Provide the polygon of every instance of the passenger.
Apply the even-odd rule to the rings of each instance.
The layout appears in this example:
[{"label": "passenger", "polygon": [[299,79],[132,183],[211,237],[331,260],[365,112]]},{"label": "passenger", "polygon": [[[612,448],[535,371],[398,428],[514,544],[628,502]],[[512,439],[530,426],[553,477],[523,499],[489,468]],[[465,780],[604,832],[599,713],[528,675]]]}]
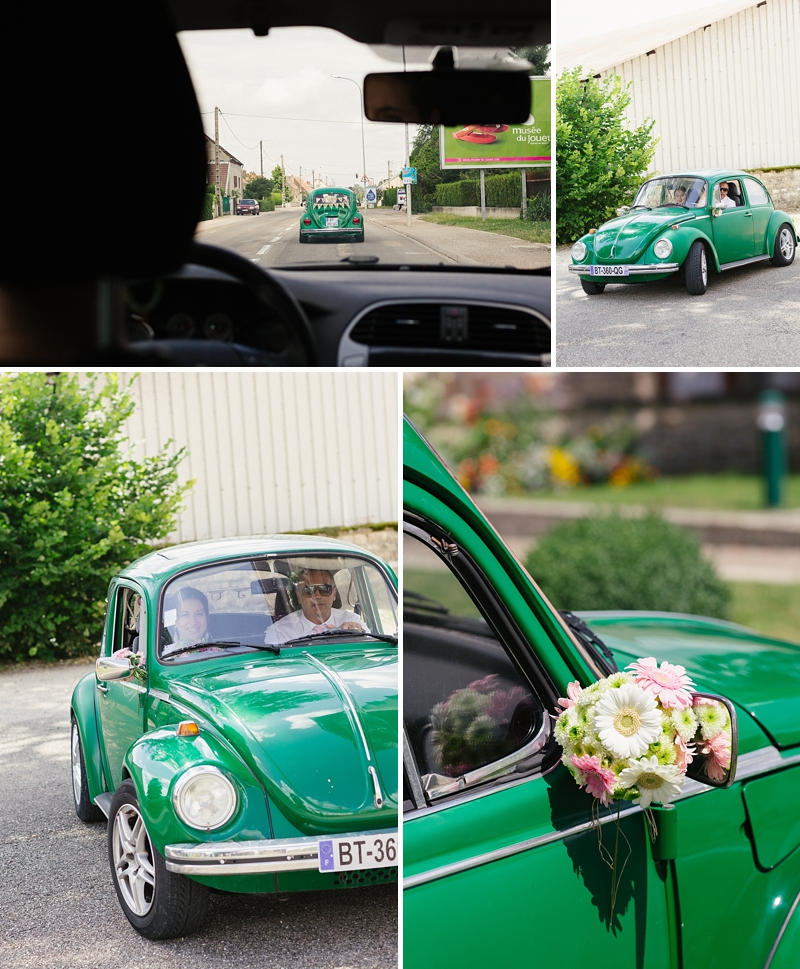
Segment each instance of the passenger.
[{"label": "passenger", "polygon": [[677,186],[674,191],[674,201],[676,205],[683,206],[688,206],[686,189],[682,186]]},{"label": "passenger", "polygon": [[212,640],[208,630],[208,616],[209,610],[207,597],[199,590],[190,587],[186,587],[179,590],[175,596],[175,606],[176,616],[174,624],[173,643],[163,646],[162,655],[167,656],[174,651],[199,642],[206,642]]},{"label": "passenger", "polygon": [[304,569],[293,575],[291,580],[293,604],[298,606],[296,611],[279,620],[266,630],[265,644],[277,644],[304,636],[317,634],[329,629],[341,629],[367,632],[367,628],[356,613],[332,606],[338,594],[332,570]]},{"label": "passenger", "polygon": [[736,203],[729,196],[729,187],[727,182],[721,182],[718,187],[719,198],[715,200],[715,207],[722,208],[732,208],[736,207]]}]

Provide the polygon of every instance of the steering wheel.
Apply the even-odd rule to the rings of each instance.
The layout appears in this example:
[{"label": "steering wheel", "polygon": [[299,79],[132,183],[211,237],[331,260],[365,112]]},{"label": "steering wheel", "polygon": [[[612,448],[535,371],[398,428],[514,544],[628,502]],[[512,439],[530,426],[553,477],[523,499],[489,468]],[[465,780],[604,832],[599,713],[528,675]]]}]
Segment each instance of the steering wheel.
[{"label": "steering wheel", "polygon": [[240,281],[263,306],[278,314],[284,323],[288,336],[288,345],[280,351],[268,352],[221,342],[178,339],[132,344],[129,349],[144,355],[159,355],[179,364],[231,365],[238,366],[249,363],[273,367],[305,367],[319,365],[316,341],[310,322],[297,298],[266,271],[241,255],[221,247],[193,242],[186,263],[219,271]]}]

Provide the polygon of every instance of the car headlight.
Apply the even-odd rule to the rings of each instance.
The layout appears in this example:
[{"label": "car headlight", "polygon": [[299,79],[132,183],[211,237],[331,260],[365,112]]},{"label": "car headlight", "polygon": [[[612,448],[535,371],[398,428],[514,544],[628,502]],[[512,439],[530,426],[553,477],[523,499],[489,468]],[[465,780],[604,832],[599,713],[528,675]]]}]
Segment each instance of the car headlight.
[{"label": "car headlight", "polygon": [[673,249],[672,243],[667,238],[662,238],[657,241],[654,247],[654,252],[657,257],[661,259],[666,259],[671,253]]},{"label": "car headlight", "polygon": [[587,247],[583,242],[579,241],[572,246],[572,257],[577,261],[581,261],[586,257]]},{"label": "car headlight", "polygon": [[172,797],[174,807],[181,820],[190,827],[208,830],[218,828],[227,823],[236,811],[237,803],[237,793],[231,781],[216,768],[211,766],[201,766],[188,769],[176,782]]}]

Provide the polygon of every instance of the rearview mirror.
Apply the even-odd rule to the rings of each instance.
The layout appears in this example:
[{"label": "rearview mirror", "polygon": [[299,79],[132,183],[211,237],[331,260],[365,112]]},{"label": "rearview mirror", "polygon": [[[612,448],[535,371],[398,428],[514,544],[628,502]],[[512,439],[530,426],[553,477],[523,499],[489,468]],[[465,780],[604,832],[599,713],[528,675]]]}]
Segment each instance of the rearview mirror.
[{"label": "rearview mirror", "polygon": [[531,110],[531,87],[527,71],[454,70],[448,71],[412,72],[369,74],[364,78],[364,111],[367,118],[374,121],[425,124],[460,125],[468,122],[476,124],[522,124],[528,120]]},{"label": "rearview mirror", "polygon": [[[692,761],[687,767],[686,776],[707,785],[723,788],[730,787],[735,778],[738,747],[738,734],[736,712],[733,703],[725,697],[713,694],[693,693],[693,709],[697,710],[697,704],[720,705],[726,709],[729,719],[729,724],[716,743],[703,741],[700,727],[694,739],[695,753]],[[728,734],[730,751],[728,756],[726,749]]]}]

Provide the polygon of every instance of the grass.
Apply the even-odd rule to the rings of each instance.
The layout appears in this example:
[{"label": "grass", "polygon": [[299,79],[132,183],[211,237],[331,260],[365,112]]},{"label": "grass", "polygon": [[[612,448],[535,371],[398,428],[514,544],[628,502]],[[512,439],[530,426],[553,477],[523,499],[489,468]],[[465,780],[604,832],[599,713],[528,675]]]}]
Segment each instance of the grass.
[{"label": "grass", "polygon": [[448,213],[432,213],[418,217],[423,221],[433,222],[438,224],[470,228],[503,234],[531,242],[549,244],[551,240],[551,229],[550,222],[536,222],[519,219],[488,219],[483,223],[479,217],[460,216]]},{"label": "grass", "polygon": [[[666,477],[650,482],[638,482],[623,487],[606,484],[582,485],[573,488],[526,493],[525,497],[587,502],[595,502],[616,505],[639,505],[655,508],[667,507],[736,510],[756,510],[764,508],[764,484],[761,476],[730,473]],[[786,482],[785,507],[800,507],[800,475],[789,475]]]},{"label": "grass", "polygon": [[729,619],[772,637],[785,639],[795,642],[800,641],[800,585],[775,585],[751,582],[730,582],[729,584],[733,595]]}]

